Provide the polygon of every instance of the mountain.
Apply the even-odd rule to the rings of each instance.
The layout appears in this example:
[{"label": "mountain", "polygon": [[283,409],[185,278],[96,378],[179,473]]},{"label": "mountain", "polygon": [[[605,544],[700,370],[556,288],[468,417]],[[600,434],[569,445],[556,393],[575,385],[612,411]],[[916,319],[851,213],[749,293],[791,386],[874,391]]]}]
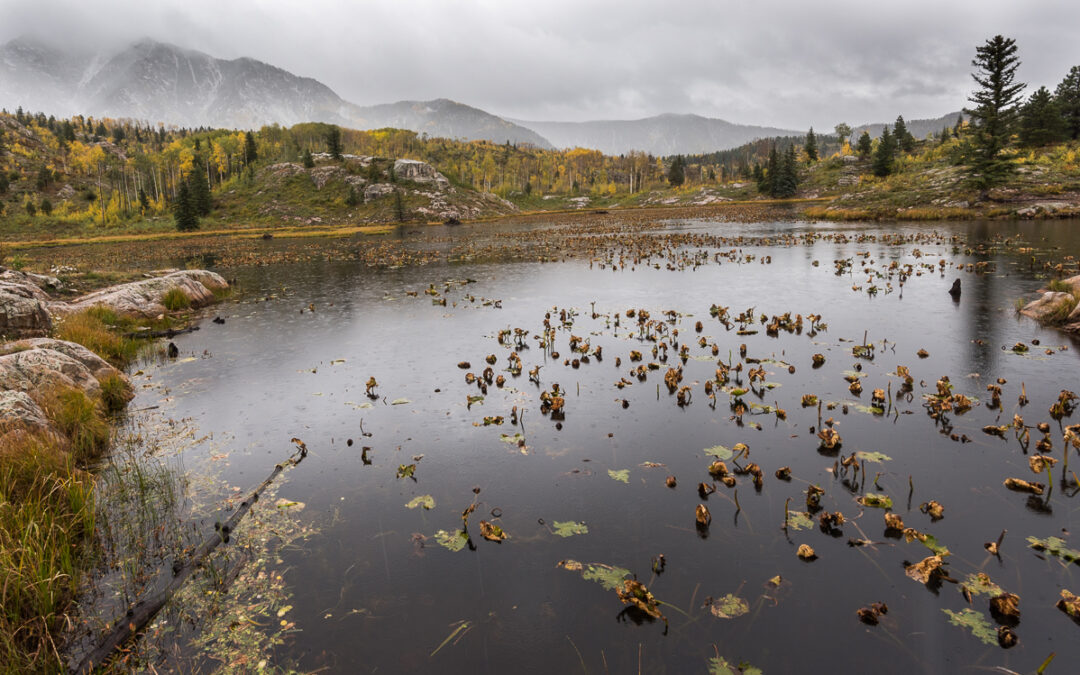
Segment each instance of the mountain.
[{"label": "mountain", "polygon": [[532,130],[476,108],[446,99],[437,99],[430,101],[402,101],[395,103],[354,108],[353,128],[365,129],[389,127],[412,130],[435,137],[491,140],[498,143],[530,144],[543,148],[552,148],[551,143],[541,135]]},{"label": "mountain", "polygon": [[[958,111],[950,113],[938,118],[929,119],[905,120],[905,124],[911,134],[918,139],[922,139],[932,133],[936,135],[940,133],[943,127],[948,126],[951,130],[962,113]],[[870,123],[855,127],[851,137],[852,145],[864,131],[868,131],[872,138],[880,137],[887,123]],[[888,123],[891,129],[895,122]]]},{"label": "mountain", "polygon": [[431,136],[552,146],[538,134],[478,109],[443,99],[361,107],[340,98],[332,89],[314,79],[297,76],[283,69],[249,58],[221,60],[204,53],[146,39],[113,53],[101,54],[69,52],[23,36],[0,46],[0,106],[63,116],[83,114],[159,122],[194,127],[256,128],[273,122],[287,126],[312,120],[361,129],[392,127],[408,129]]},{"label": "mountain", "polygon": [[560,148],[581,147],[597,149],[607,154],[618,155],[634,150],[647,152],[659,156],[678,154],[698,154],[733,148],[758,138],[802,135],[806,132],[731,123],[724,120],[689,114],[663,114],[638,120],[613,120],[578,122],[548,122],[511,120],[539,133]]}]

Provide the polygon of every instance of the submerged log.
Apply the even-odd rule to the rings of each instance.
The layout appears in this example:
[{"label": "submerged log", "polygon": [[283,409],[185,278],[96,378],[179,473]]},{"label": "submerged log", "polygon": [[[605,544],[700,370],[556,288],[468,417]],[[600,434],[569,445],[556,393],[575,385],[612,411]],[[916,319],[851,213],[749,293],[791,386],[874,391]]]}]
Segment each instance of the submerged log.
[{"label": "submerged log", "polygon": [[225,522],[215,525],[215,531],[195,550],[187,561],[173,563],[173,576],[165,587],[150,597],[139,602],[116,621],[104,640],[69,672],[81,675],[91,673],[104,664],[126,643],[146,627],[194,572],[220,544],[228,542],[230,534],[274,479],[288,467],[298,465],[307,455],[307,447],[300,439],[294,438],[297,449],[287,460],[276,465],[273,471],[240,505]]}]

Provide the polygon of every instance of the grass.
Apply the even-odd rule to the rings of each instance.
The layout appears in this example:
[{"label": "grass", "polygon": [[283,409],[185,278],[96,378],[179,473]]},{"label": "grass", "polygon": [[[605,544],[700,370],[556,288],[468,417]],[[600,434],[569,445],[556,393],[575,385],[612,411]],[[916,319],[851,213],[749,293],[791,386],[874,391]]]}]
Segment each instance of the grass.
[{"label": "grass", "polygon": [[55,638],[70,622],[65,612],[75,594],[85,556],[92,551],[95,521],[93,498],[94,479],[78,465],[101,452],[108,444],[109,431],[101,405],[78,390],[61,390],[41,395],[48,415],[63,435],[35,433],[13,428],[0,430],[6,432],[0,445],[0,673],[58,672],[62,669]]},{"label": "grass", "polygon": [[55,324],[53,334],[55,338],[81,344],[117,367],[124,367],[134,359],[140,346],[136,341],[125,338],[117,330],[127,328],[125,324],[133,320],[122,318],[109,308],[98,306],[65,316]]},{"label": "grass", "polygon": [[172,311],[178,311],[190,308],[191,304],[190,298],[180,289],[175,287],[168,290],[162,299],[162,303],[167,310]]}]

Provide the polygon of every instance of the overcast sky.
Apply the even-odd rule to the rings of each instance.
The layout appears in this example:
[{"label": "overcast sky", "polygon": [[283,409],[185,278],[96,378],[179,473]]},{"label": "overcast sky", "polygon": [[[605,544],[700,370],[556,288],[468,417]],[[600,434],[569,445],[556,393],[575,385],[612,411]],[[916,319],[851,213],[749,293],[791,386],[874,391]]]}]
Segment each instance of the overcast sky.
[{"label": "overcast sky", "polygon": [[939,116],[962,107],[972,87],[970,63],[976,46],[997,33],[1016,38],[1022,63],[1018,78],[1034,87],[1045,84],[1052,89],[1072,65],[1080,64],[1080,2],[1069,0],[917,0],[884,4],[867,0],[651,0],[352,0],[0,0],[0,43],[26,33],[69,45],[116,46],[147,36],[226,58],[249,56],[326,83],[345,99],[361,104],[447,97],[510,118],[550,120],[631,119],[665,112],[692,113],[744,123],[794,128],[830,129],[838,121],[858,123]]}]

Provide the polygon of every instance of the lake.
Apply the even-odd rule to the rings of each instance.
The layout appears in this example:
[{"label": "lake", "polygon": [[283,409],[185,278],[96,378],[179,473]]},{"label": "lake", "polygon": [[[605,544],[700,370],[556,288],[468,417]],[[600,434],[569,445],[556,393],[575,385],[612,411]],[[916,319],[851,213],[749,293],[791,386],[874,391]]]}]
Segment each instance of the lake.
[{"label": "lake", "polygon": [[[1046,281],[1046,261],[1075,273],[1080,222],[833,224],[778,221],[744,224],[688,219],[655,222],[609,217],[592,224],[527,222],[396,231],[386,253],[414,252],[405,260],[358,253],[384,244],[374,239],[330,243],[342,256],[213,268],[236,282],[233,299],[206,311],[199,331],[175,338],[180,358],[148,360],[133,376],[138,394],[130,426],[149,415],[187,427],[192,441],[173,454],[188,491],[216,495],[253,490],[302,438],[310,454],[278,480],[271,505],[308,532],[263,562],[288,599],[255,617],[277,644],[254,660],[307,671],[348,672],[722,672],[722,662],[772,672],[957,672],[1000,667],[1029,673],[1056,651],[1049,673],[1066,671],[1080,656],[1079,626],[1054,606],[1063,588],[1080,593],[1076,565],[1031,547],[1027,538],[1059,537],[1072,550],[1080,487],[1060,463],[1038,475],[1028,465],[1033,454],[1064,460],[1063,429],[1077,418],[1052,419],[1048,409],[1078,382],[1077,342],[1018,315],[1015,305]],[[978,572],[1021,599],[1017,646],[1003,650]],[[167,658],[211,667],[193,627]],[[191,495],[192,538],[228,513]],[[887,496],[905,525],[928,542],[887,531],[874,496]],[[612,586],[632,577],[646,586],[645,610],[623,603]],[[935,420],[926,407],[944,375],[957,399]],[[925,584],[906,571],[944,547],[943,567]],[[1010,476],[1047,485],[1042,497],[1003,487]],[[261,262],[257,246],[278,252],[310,242],[252,242],[248,262]],[[1026,449],[1013,425],[994,436],[983,427],[1012,425],[1016,413],[1030,429]],[[855,614],[873,602],[888,605],[871,626]],[[808,486],[821,486],[820,512],[807,512]],[[1052,450],[1037,452],[1041,422],[1049,423]],[[503,530],[501,543],[482,538],[480,520]],[[563,400],[562,410],[543,412],[542,392]],[[822,427],[840,434],[839,448],[823,448]],[[939,520],[919,508],[933,500],[945,508]],[[694,513],[705,503],[712,522],[699,527]],[[983,548],[1006,530],[998,557]],[[992,408],[989,386],[1000,382],[1000,407]],[[733,487],[725,486],[716,459],[724,459]],[[838,512],[844,519],[821,527],[819,516]],[[807,562],[795,554],[803,543],[817,554]],[[963,285],[958,302],[947,292],[957,277]]]}]

